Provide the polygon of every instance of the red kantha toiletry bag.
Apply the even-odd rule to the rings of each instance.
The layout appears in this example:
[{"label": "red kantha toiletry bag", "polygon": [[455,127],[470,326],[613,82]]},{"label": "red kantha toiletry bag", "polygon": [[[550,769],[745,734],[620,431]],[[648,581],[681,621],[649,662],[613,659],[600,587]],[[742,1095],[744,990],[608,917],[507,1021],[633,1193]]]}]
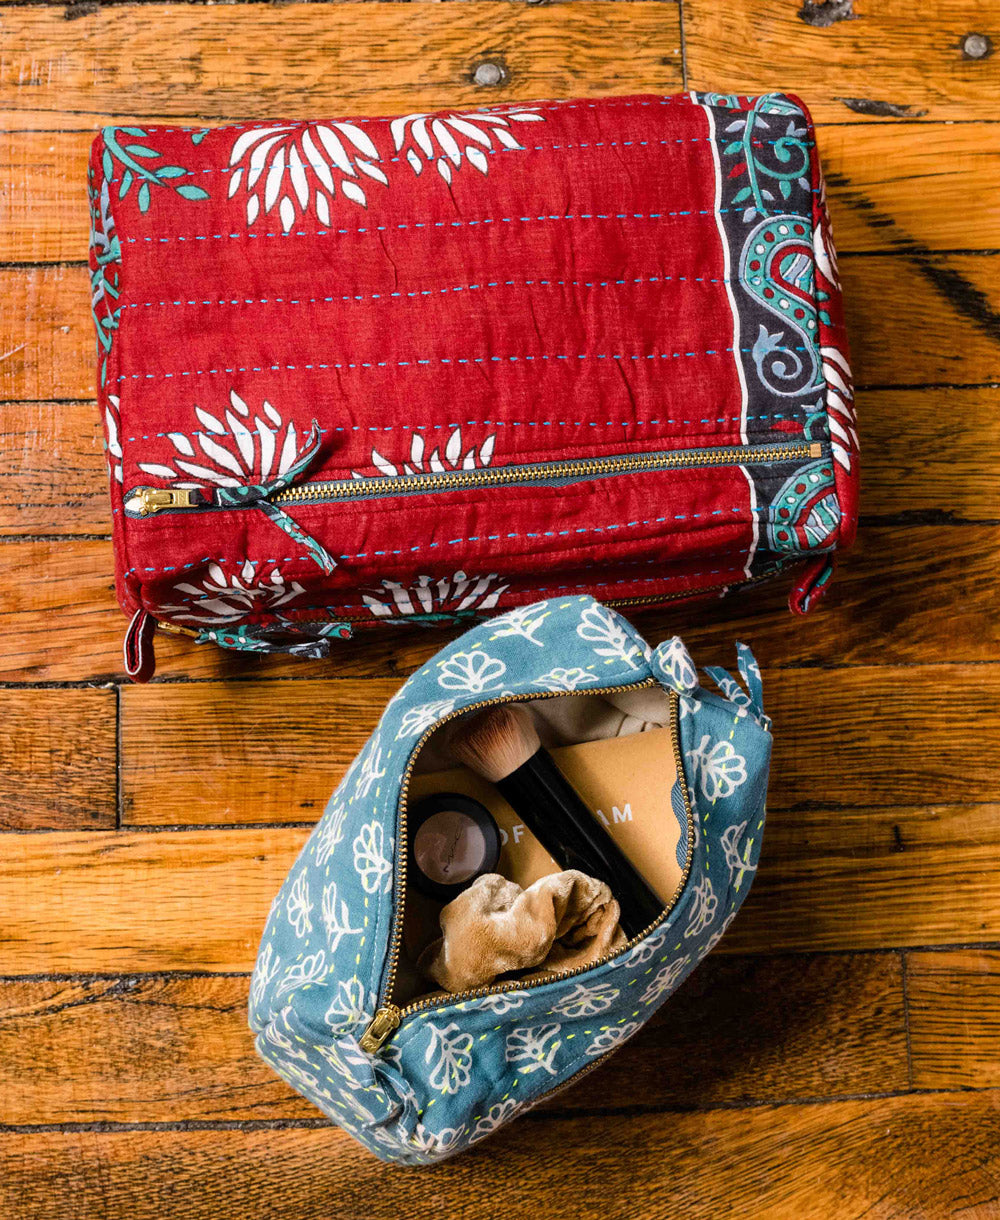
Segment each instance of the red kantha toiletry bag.
[{"label": "red kantha toiletry bag", "polygon": [[832,551],[854,539],[857,511],[857,441],[838,278],[812,124],[796,98],[692,94],[530,104],[383,119],[258,123],[210,129],[110,127],[96,139],[90,163],[92,304],[98,331],[99,389],[110,466],[118,597],[133,621],[126,640],[127,670],[140,680],[150,675],[155,625],[231,647],[324,656],[336,640],[387,620],[455,621],[583,590],[623,608],[725,591],[802,563],[790,604],[804,611],[827,583]]}]

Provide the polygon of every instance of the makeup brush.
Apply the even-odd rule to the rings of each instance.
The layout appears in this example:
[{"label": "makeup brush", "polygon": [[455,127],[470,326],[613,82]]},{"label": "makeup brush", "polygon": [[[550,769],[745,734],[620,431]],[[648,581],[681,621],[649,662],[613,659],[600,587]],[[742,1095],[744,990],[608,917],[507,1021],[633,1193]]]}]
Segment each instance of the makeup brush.
[{"label": "makeup brush", "polygon": [[544,847],[564,869],[577,869],[608,884],[620,905],[620,925],[630,940],[660,917],[665,905],[579,796],[541,743],[529,712],[518,703],[497,706],[458,722],[448,742],[455,758],[496,787]]}]

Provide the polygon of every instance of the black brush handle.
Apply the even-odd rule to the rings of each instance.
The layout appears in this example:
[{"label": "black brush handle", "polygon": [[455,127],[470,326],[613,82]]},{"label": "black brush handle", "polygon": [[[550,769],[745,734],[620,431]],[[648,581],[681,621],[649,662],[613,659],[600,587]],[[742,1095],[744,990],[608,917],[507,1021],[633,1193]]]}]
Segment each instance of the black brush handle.
[{"label": "black brush handle", "polygon": [[621,928],[631,940],[653,923],[663,912],[665,904],[599,822],[560,770],[547,750],[540,748],[533,756],[495,785],[543,846],[563,868],[580,870],[606,883],[619,903]]}]

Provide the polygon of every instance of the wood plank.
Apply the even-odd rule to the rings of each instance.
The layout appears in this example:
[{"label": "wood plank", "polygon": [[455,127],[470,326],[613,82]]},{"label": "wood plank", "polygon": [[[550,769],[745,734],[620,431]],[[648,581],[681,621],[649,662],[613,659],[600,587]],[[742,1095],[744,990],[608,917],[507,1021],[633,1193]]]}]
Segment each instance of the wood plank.
[{"label": "wood plank", "polygon": [[196,977],[128,976],[114,978],[7,981],[0,983],[0,1124],[84,1122],[136,1122],[274,1120],[314,1117],[317,1112],[278,1078],[256,1055],[247,1021],[247,977]]},{"label": "wood plank", "polygon": [[[57,7],[5,9],[5,55],[0,70],[0,122],[8,129],[78,129],[85,123],[152,121],[202,122],[319,115],[388,114],[431,109],[441,105],[474,106],[529,99],[603,95],[643,89],[666,93],[682,88],[678,4],[653,2],[629,12],[626,22],[613,7],[592,1],[533,9],[492,1],[461,9],[429,3],[371,5],[360,17],[354,6],[241,6],[230,11],[145,4],[89,12],[70,24]],[[472,74],[485,61],[499,63],[507,77],[501,88],[475,85]]]},{"label": "wood plank", "polygon": [[114,690],[22,690],[0,689],[0,721],[3,725],[2,774],[4,795],[0,804],[0,828],[13,829],[44,827],[97,829],[116,825],[116,698]]},{"label": "wood plank", "polygon": [[238,687],[213,684],[192,689],[189,685],[130,686],[122,689],[122,769],[123,819],[129,824],[241,823],[315,821],[342,776],[375,727],[384,706],[400,684],[394,679],[369,678],[295,683],[244,683]]},{"label": "wood plank", "polygon": [[[996,385],[947,390],[898,389],[861,391],[858,408],[863,434],[861,507],[867,521],[908,514],[971,522],[1000,520],[1000,390]],[[110,529],[106,474],[97,406],[91,402],[0,404],[0,534],[59,534],[106,533]]]},{"label": "wood plank", "polygon": [[[882,954],[763,957],[709,957],[644,1029],[601,1069],[543,1105],[557,1111],[594,1111],[618,1098],[640,1100],[643,1106],[706,1108],[714,1105],[816,1098],[904,1090],[909,1083],[899,954]],[[643,1080],[641,1099],[635,1093],[637,1080]]]},{"label": "wood plank", "polygon": [[920,952],[907,954],[907,989],[914,1086],[924,1088],[969,1088],[994,1087],[1000,1079],[1000,951],[969,950],[960,952]]},{"label": "wood plank", "polygon": [[[225,684],[133,686],[122,690],[122,773],[124,816],[128,823],[155,825],[284,822],[317,818],[343,772],[372,729],[398,683],[390,678],[241,684],[237,694]],[[765,674],[767,706],[776,726],[769,804],[770,811],[815,806],[916,805],[936,795],[953,797],[958,790],[968,803],[988,801],[996,796],[996,774],[991,752],[968,750],[979,725],[990,723],[1000,699],[1000,665],[927,665],[910,669],[891,666],[842,669],[833,674],[819,669],[779,669]],[[330,742],[330,726],[337,726],[336,741]]]},{"label": "wood plank", "polygon": [[932,383],[967,384],[1000,381],[1000,258],[963,255],[892,256],[882,257],[861,255],[843,259],[840,264],[854,376],[858,385],[918,385]]},{"label": "wood plank", "polygon": [[[723,599],[631,615],[637,626],[652,642],[680,632],[700,664],[731,664],[734,638],[750,640],[765,667],[802,664],[863,665],[939,662],[958,656],[970,661],[995,661],[1000,643],[1000,627],[993,594],[1000,527],[905,524],[863,528],[857,547],[844,556],[823,607],[805,619],[789,615],[785,599],[793,577]],[[0,618],[0,681],[105,681],[122,679],[121,643],[126,622],[113,597],[111,542],[74,540],[12,542],[0,548],[0,586],[7,590]],[[360,633],[336,658],[335,667],[293,658],[237,653],[158,633],[155,643],[160,678],[306,678],[332,674],[343,677],[406,676],[457,634],[456,629],[394,629]],[[892,496],[891,477],[885,476],[885,495]],[[940,631],[942,614],[948,617],[948,633]],[[995,477],[985,470],[980,481],[987,484]],[[26,570],[37,574],[33,581],[22,580]]]},{"label": "wood plank", "polygon": [[94,832],[0,835],[0,925],[4,930],[4,971],[9,974],[198,970],[249,971],[271,902],[307,835],[303,829],[229,830],[147,833]]},{"label": "wood plank", "polygon": [[[248,980],[244,977],[190,977],[135,976],[120,978],[3,981],[0,991],[0,1123],[166,1122],[310,1119],[316,1109],[280,1081],[256,1056],[246,1018]],[[648,1079],[642,1102],[647,1106],[705,1106],[721,1102],[783,1100],[899,1090],[907,1083],[900,961],[896,953],[806,958],[711,958],[601,1073],[590,1075],[547,1105],[562,1111],[600,1108],[609,1096],[627,1096],[643,1066],[655,1057],[657,1072]]]},{"label": "wood plank", "polygon": [[858,411],[862,436],[860,509],[866,521],[903,514],[971,521],[1000,521],[1000,388],[993,386],[942,390],[868,390],[858,394]]},{"label": "wood plank", "polygon": [[[907,241],[929,250],[1000,247],[1000,126],[985,124],[901,123],[824,127],[818,131],[819,152],[826,171],[837,246],[841,253],[893,249]],[[0,261],[43,263],[85,258],[89,229],[83,189],[93,131],[57,132],[10,132],[0,153],[0,177],[11,185],[0,201]],[[955,197],[965,200],[962,209],[952,207]]]},{"label": "wood plank", "polygon": [[995,119],[1000,66],[996,57],[973,60],[963,55],[962,42],[969,32],[991,33],[996,30],[994,0],[939,0],[916,19],[906,0],[881,0],[877,3],[841,4],[816,5],[812,25],[801,18],[817,0],[800,5],[778,0],[746,0],[723,6],[700,3],[685,8],[685,41],[688,86],[694,89],[757,93],[780,86],[808,99],[818,120],[834,122],[870,121],[871,111],[848,105],[844,99],[890,104],[905,115],[935,119]]},{"label": "wood plank", "polygon": [[[1000,879],[995,868],[1000,846],[1000,805],[929,805],[769,812],[762,857],[751,895],[717,952],[761,951],[769,944],[774,951],[875,948],[1000,940]],[[931,799],[939,789],[927,776],[926,796]],[[919,776],[912,768],[904,777],[915,786]],[[946,794],[962,792],[959,785]]]},{"label": "wood plank", "polygon": [[0,404],[0,534],[69,534],[110,532],[111,515],[107,492],[107,472],[103,456],[102,431],[95,402],[37,402]]},{"label": "wood plank", "polygon": [[[293,1215],[299,1220],[329,1220],[332,1198],[343,1220],[389,1220],[436,1211],[454,1217],[495,1216],[498,1199],[509,1216],[536,1215],[543,1196],[545,1220],[618,1220],[638,1214],[673,1220],[717,1220],[722,1215],[860,1217],[876,1220],[963,1215],[984,1219],[994,1214],[1000,1159],[995,1133],[1000,1101],[995,1091],[971,1094],[942,1094],[676,1114],[565,1116],[534,1111],[469,1153],[422,1172],[391,1171],[339,1130],[45,1132],[8,1134],[6,1172],[0,1180],[0,1207],[13,1220],[55,1214],[70,1220],[156,1220],[176,1212],[176,1199],[196,1201],[197,1214],[222,1220]],[[939,1169],[943,1149],[947,1149],[947,1170]]]},{"label": "wood plank", "polygon": [[[0,925],[5,928],[4,970],[9,974],[250,969],[269,906],[307,835],[303,828],[279,827],[9,835],[0,838]],[[1000,882],[995,865],[1000,844],[999,805],[771,811],[764,841],[764,857],[746,907],[720,947],[721,954],[836,951],[1000,940]]]},{"label": "wood plank", "polygon": [[0,297],[6,305],[0,316],[0,401],[13,400],[83,399],[94,396],[96,380],[95,342],[90,308],[88,271],[84,267],[55,266],[38,269],[0,268]]},{"label": "wood plank", "polygon": [[[974,384],[1000,381],[1000,322],[996,321],[1000,291],[1000,256],[932,255],[860,255],[840,261],[857,384],[921,386],[929,383]],[[52,266],[40,268],[0,270],[0,292],[9,306],[0,317],[0,385],[0,400],[81,399],[94,395],[94,345],[89,307],[88,273],[84,267]]]}]

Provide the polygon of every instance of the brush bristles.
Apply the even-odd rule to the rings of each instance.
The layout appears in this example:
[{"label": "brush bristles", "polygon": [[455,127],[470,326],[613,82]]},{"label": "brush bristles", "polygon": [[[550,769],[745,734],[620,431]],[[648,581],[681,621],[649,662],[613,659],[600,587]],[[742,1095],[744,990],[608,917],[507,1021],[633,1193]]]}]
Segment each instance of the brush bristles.
[{"label": "brush bristles", "polygon": [[449,745],[454,758],[493,784],[505,778],[527,761],[539,749],[540,741],[529,712],[517,703],[497,706],[460,721],[450,737]]}]

